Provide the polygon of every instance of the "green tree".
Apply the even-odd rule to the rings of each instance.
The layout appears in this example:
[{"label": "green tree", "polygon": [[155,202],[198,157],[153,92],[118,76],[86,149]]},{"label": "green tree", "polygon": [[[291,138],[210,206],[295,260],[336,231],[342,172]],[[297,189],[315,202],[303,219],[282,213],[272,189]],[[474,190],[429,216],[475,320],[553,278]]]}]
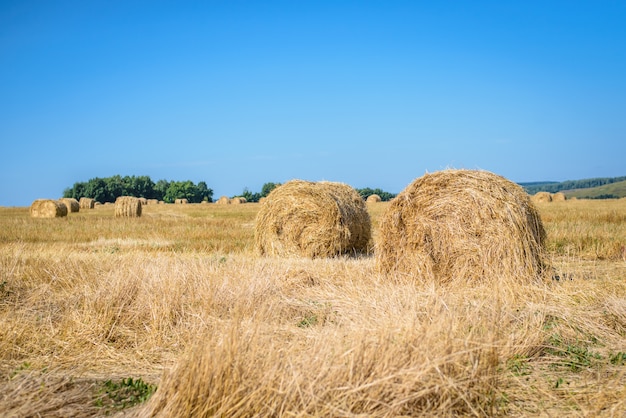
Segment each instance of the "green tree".
[{"label": "green tree", "polygon": [[199,202],[203,201],[212,202],[213,193],[212,189],[208,188],[206,182],[202,181],[200,181],[197,186],[196,201]]},{"label": "green tree", "polygon": [[361,197],[365,200],[371,195],[375,194],[379,196],[380,196],[382,201],[388,201],[394,198],[396,195],[382,190],[379,188],[374,189],[368,188],[363,188],[361,189],[357,189],[357,191]]},{"label": "green tree", "polygon": [[275,188],[281,185],[281,183],[277,183],[269,182],[263,185],[261,190],[260,197],[265,197]]}]

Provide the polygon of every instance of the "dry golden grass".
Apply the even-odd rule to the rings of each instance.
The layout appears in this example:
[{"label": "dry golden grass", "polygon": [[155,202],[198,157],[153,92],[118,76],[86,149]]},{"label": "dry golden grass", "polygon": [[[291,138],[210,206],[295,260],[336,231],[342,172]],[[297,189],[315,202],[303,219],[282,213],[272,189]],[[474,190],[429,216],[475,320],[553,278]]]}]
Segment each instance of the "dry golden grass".
[{"label": "dry golden grass", "polygon": [[[254,220],[260,205],[145,205],[141,219],[115,219],[112,205],[58,219],[32,219],[27,208],[0,208],[0,416],[103,416],[117,413],[135,416],[534,416],[620,416],[626,408],[626,254],[626,201],[590,201],[579,200],[538,205],[548,236],[547,247],[562,280],[545,285],[522,284],[510,287],[421,285],[413,282],[388,283],[375,270],[373,257],[320,259],[256,257],[254,250]],[[149,401],[121,410],[123,403],[106,390],[108,382],[130,377],[159,386]],[[379,219],[389,203],[368,206],[376,239]]]}]

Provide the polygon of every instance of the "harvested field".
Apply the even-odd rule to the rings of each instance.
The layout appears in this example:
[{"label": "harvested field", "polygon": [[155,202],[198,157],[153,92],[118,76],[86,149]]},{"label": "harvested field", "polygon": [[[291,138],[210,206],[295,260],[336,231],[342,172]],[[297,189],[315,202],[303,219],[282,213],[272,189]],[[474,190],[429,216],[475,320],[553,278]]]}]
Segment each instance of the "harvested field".
[{"label": "harvested field", "polygon": [[[84,417],[117,416],[371,416],[578,416],[619,417],[626,408],[626,267],[626,199],[606,201],[581,200],[536,204],[547,234],[545,246],[559,279],[544,283],[505,279],[499,287],[480,282],[441,286],[412,281],[390,281],[377,271],[374,256],[319,258],[259,257],[255,251],[254,222],[263,205],[146,205],[140,218],[127,222],[116,219],[113,204],[91,211],[81,211],[59,221],[31,218],[28,208],[0,208],[0,416],[61,416]],[[376,243],[382,218],[391,203],[367,205]]]}]

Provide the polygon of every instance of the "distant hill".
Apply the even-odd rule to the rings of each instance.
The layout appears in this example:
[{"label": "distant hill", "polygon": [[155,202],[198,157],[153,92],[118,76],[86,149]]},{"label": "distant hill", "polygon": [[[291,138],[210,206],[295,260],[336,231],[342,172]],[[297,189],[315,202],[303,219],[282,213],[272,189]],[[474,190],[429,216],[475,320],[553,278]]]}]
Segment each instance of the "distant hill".
[{"label": "distant hill", "polygon": [[577,180],[570,180],[562,182],[545,181],[541,182],[536,182],[518,183],[531,195],[540,191],[544,191],[552,193],[561,192],[565,193],[568,197],[587,198],[615,198],[626,197],[626,176],[621,177],[605,178],[596,178]]},{"label": "distant hill", "polygon": [[597,199],[614,198],[619,198],[626,197],[626,180],[617,182],[601,186],[583,189],[565,190],[564,192],[569,199],[571,197]]}]

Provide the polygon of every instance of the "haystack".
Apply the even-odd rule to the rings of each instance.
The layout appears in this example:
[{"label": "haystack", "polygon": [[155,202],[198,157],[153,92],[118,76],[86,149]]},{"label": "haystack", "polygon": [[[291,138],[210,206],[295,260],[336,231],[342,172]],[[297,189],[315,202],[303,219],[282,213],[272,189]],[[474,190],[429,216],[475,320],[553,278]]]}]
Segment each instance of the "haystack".
[{"label": "haystack", "polygon": [[216,204],[229,204],[231,203],[230,199],[226,196],[221,196],[216,202]]},{"label": "haystack", "polygon": [[80,208],[83,209],[93,209],[95,206],[95,201],[94,199],[85,197],[81,197],[79,201]]},{"label": "haystack", "polygon": [[66,205],[68,212],[68,213],[79,212],[80,206],[79,201],[73,198],[62,198],[58,200]]},{"label": "haystack", "polygon": [[142,213],[142,204],[140,199],[135,197],[127,196],[121,196],[116,199],[115,204],[115,217],[140,217]]},{"label": "haystack", "polygon": [[375,194],[372,194],[367,197],[367,203],[377,203],[382,201],[381,197],[379,195]]},{"label": "haystack", "polygon": [[60,201],[48,199],[37,199],[31,204],[30,209],[30,216],[36,218],[52,218],[63,217],[67,216],[68,210],[66,205]]},{"label": "haystack", "polygon": [[247,203],[247,200],[243,197],[235,197],[231,199],[230,198],[230,203],[233,204],[240,204]]},{"label": "haystack", "polygon": [[260,254],[278,256],[331,257],[346,253],[367,252],[371,233],[371,224],[365,203],[356,191],[346,184],[330,182],[311,182],[299,180],[292,180],[272,190],[261,206],[256,218],[255,233],[255,245]]},{"label": "haystack", "polygon": [[545,242],[546,234],[538,213],[526,192],[518,185],[502,177],[486,171],[466,170],[446,170],[424,175],[410,184],[394,199],[381,218],[378,241],[376,245],[376,265],[378,270],[388,276],[407,277],[420,281],[433,281],[437,283],[445,283],[459,280],[469,282],[506,279],[529,281],[539,279],[546,268]]},{"label": "haystack", "polygon": [[188,204],[188,199],[184,198],[178,198],[180,199],[175,199],[175,204]]},{"label": "haystack", "polygon": [[542,192],[538,192],[532,196],[532,201],[535,202],[551,202],[552,200],[552,194],[548,192],[540,191]]},{"label": "haystack", "polygon": [[552,194],[552,201],[555,202],[566,201],[567,199],[567,198],[565,194],[561,192],[557,192],[557,193]]}]

